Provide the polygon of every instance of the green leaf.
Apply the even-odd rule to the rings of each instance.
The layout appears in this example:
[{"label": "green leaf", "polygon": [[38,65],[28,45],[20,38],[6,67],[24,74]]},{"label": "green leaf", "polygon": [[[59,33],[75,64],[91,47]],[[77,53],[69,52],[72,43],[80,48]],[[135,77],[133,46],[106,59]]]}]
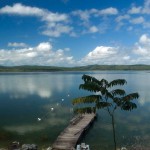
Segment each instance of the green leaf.
[{"label": "green leaf", "polygon": [[102,86],[105,87],[108,85],[108,81],[104,79],[103,79],[100,81]]},{"label": "green leaf", "polygon": [[81,97],[73,99],[72,102],[73,105],[83,103],[95,103],[100,100],[98,99],[101,99],[101,96],[99,95],[91,95],[89,96]]},{"label": "green leaf", "polygon": [[95,113],[96,111],[96,107],[85,107],[83,108],[79,108],[75,109],[75,113],[83,114],[88,113]]},{"label": "green leaf", "polygon": [[122,99],[117,97],[115,97],[114,96],[113,101],[116,105],[120,107],[122,104]]},{"label": "green leaf", "polygon": [[130,111],[137,108],[137,105],[135,103],[129,101],[125,102],[122,106],[121,109],[125,110]]},{"label": "green leaf", "polygon": [[139,97],[139,94],[137,93],[132,93],[130,94],[129,94],[123,97],[122,100],[125,101],[130,101],[136,99],[140,98]]},{"label": "green leaf", "polygon": [[118,95],[123,96],[126,94],[124,90],[120,89],[116,89],[110,92],[113,96],[114,96]]},{"label": "green leaf", "polygon": [[110,88],[117,85],[123,85],[127,83],[128,82],[124,79],[118,79],[111,81],[108,85],[109,89]]},{"label": "green leaf", "polygon": [[99,85],[101,85],[101,82],[97,79],[94,77],[87,75],[83,75],[82,78],[83,79],[85,83],[90,82],[95,83]]},{"label": "green leaf", "polygon": [[82,89],[93,92],[99,92],[101,89],[98,84],[91,82],[87,82],[83,84],[80,84],[79,89]]}]

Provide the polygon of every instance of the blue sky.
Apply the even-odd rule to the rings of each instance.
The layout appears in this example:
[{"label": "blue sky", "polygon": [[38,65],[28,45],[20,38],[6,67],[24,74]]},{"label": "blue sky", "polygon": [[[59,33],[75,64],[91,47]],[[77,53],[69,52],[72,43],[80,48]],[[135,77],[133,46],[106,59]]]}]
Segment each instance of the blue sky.
[{"label": "blue sky", "polygon": [[105,64],[111,65],[112,64],[150,64],[150,0],[132,0],[128,1],[124,0],[43,0],[19,0],[21,1],[13,0],[1,0],[0,3],[0,65],[7,65],[11,66],[18,65],[38,65],[61,66],[76,66],[98,64],[102,65]]}]

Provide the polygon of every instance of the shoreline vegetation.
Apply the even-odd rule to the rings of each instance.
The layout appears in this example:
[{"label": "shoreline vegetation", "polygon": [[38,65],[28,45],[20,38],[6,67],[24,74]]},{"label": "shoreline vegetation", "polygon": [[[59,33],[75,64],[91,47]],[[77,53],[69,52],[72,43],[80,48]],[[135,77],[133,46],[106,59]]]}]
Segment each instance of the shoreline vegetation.
[{"label": "shoreline vegetation", "polygon": [[150,65],[146,65],[138,64],[136,65],[90,65],[84,66],[70,67],[66,67],[50,66],[34,66],[36,65],[32,66],[28,65],[20,66],[0,66],[0,72],[47,72],[64,71],[100,71],[111,70],[130,71],[130,70],[137,71],[150,70]]}]

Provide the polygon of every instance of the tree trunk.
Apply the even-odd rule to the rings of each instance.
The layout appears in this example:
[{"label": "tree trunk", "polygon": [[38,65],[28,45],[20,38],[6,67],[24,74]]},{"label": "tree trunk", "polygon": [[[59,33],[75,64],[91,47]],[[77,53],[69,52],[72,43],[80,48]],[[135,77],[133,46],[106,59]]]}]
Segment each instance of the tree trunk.
[{"label": "tree trunk", "polygon": [[113,133],[114,145],[114,150],[117,150],[116,137],[115,131],[114,120],[114,115],[112,113],[111,117],[112,119],[112,123]]}]

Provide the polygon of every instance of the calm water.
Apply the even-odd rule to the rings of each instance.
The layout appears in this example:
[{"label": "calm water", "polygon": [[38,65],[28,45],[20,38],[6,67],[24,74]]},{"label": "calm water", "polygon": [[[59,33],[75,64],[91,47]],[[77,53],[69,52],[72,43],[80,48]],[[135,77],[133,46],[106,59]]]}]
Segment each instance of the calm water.
[{"label": "calm water", "polygon": [[[141,95],[137,103],[139,108],[131,112],[117,111],[115,115],[116,119],[117,141],[119,146],[134,147],[135,145],[139,145],[147,147],[150,147],[150,121],[149,117],[150,111],[150,72],[146,71],[129,71],[103,71],[99,72],[76,72],[54,73],[1,73],[0,76],[0,147],[6,147],[13,141],[19,141],[22,143],[35,143],[39,145],[41,149],[45,147],[51,146],[51,145],[57,137],[60,132],[66,127],[73,114],[72,109],[71,100],[77,97],[86,95],[90,93],[77,89],[82,82],[81,78],[83,74],[88,74],[100,79],[104,78],[110,81],[114,79],[122,78],[127,80],[128,84],[124,87],[127,92],[137,92]],[[91,150],[111,150],[113,145],[112,138],[112,130],[109,117],[106,111],[99,110],[97,120],[84,138],[83,141],[90,144]],[[41,121],[38,120],[39,117]]]}]

